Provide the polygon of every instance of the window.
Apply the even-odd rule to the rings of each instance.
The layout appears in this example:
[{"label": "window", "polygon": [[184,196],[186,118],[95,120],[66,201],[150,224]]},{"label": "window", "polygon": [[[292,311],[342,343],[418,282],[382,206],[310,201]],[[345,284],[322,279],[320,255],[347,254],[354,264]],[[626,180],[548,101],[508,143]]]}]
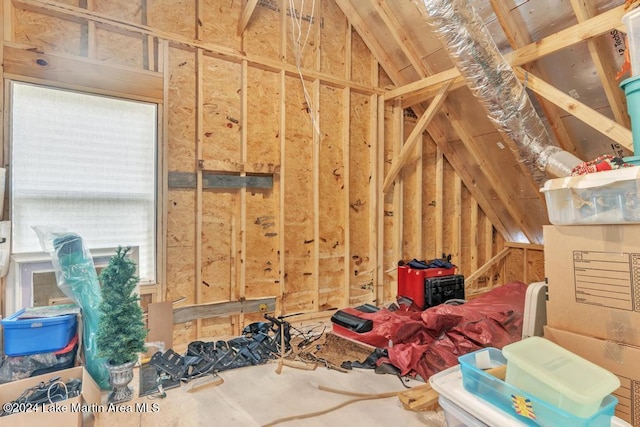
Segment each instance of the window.
[{"label": "window", "polygon": [[153,104],[69,91],[22,83],[12,82],[10,112],[10,178],[12,234],[11,242],[13,254],[43,251],[32,226],[51,226],[62,227],[81,236],[89,249],[138,246],[140,283],[155,283],[156,275],[157,105]]},{"label": "window", "polygon": [[[12,258],[8,275],[8,283],[12,285],[7,287],[5,303],[5,312],[10,314],[26,307],[35,307],[69,302],[68,298],[58,287],[52,260],[49,254],[37,253],[29,253],[15,254]],[[108,248],[104,249],[96,249],[91,252],[97,275],[108,265],[109,260],[116,252],[116,248]],[[138,248],[132,246],[132,250],[127,254],[137,265],[139,263]]]}]

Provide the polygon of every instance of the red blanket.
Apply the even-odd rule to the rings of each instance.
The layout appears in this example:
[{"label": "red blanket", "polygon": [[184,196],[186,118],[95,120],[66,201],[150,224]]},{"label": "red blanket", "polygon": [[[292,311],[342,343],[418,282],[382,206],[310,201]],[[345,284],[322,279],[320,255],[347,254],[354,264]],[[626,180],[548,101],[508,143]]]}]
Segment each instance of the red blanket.
[{"label": "red blanket", "polygon": [[458,356],[486,347],[502,348],[503,346],[521,339],[525,297],[527,285],[521,282],[511,282],[490,291],[464,304],[458,306],[443,304],[420,312],[380,310],[374,313],[363,313],[351,308],[342,309],[344,311],[373,321],[373,330],[359,334],[334,325],[334,333],[361,342],[380,348],[387,348],[389,356],[388,360],[379,359],[378,364],[387,361],[400,369],[402,375],[420,375],[425,381],[432,375],[458,363]]}]

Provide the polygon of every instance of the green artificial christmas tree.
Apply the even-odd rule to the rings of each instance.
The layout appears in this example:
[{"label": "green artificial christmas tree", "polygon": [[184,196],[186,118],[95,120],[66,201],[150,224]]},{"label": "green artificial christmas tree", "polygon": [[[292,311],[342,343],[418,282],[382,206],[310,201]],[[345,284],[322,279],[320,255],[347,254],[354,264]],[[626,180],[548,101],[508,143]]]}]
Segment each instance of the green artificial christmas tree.
[{"label": "green artificial christmas tree", "polygon": [[136,265],[127,255],[131,248],[125,248],[119,247],[116,254],[110,260],[107,267],[103,269],[99,276],[101,284],[102,301],[99,307],[100,315],[96,339],[97,343],[98,355],[107,359],[108,363],[112,365],[120,365],[137,360],[137,354],[146,350],[144,345],[147,331],[143,322],[143,314],[139,302],[139,296],[134,293],[139,278],[135,275]]}]

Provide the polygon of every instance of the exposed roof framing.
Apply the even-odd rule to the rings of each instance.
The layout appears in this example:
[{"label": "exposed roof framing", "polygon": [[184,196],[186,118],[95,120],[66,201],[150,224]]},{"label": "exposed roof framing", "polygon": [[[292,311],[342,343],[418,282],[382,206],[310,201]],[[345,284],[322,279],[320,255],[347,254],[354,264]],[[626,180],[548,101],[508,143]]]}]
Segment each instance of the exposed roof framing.
[{"label": "exposed roof framing", "polygon": [[521,67],[516,67],[515,70],[517,75],[522,82],[526,82],[528,88],[529,88],[574,116],[604,135],[610,138],[621,145],[633,151],[633,140],[631,131],[600,113],[575,99],[545,82],[540,78],[529,73]]},{"label": "exposed roof framing", "polygon": [[[491,5],[510,45],[515,50],[532,43],[532,39],[528,33],[520,15],[516,14],[511,15],[511,11],[512,1],[498,0],[490,0]],[[576,149],[560,117],[559,110],[555,105],[541,97],[537,97],[543,109],[555,136],[560,146],[566,151],[575,153]],[[546,72],[534,63],[523,65],[524,69],[540,76],[541,78],[546,79]]]},{"label": "exposed roof framing", "polygon": [[[618,27],[625,12],[624,5],[616,8],[580,23],[540,40],[517,49],[510,53],[505,55],[505,59],[513,66],[523,65],[563,49],[607,32]],[[454,68],[450,69],[408,84],[391,91],[387,94],[386,99],[414,95],[419,91],[424,91],[435,85],[440,85],[447,81],[460,76],[459,71]]]},{"label": "exposed roof framing", "polygon": [[[628,128],[630,127],[630,121],[626,109],[623,93],[615,83],[614,77],[618,69],[610,58],[610,50],[601,37],[595,37],[586,41],[590,54],[600,78],[603,87],[616,121],[620,124]],[[584,0],[571,0],[572,7],[575,12],[578,22],[582,22],[597,15],[596,7],[592,1]]]},{"label": "exposed roof framing", "polygon": [[[499,183],[484,174],[483,162],[474,152],[474,146],[466,153],[459,153],[469,144],[474,145],[468,138],[460,137],[464,145],[458,148],[459,154],[448,144],[445,137],[446,129],[451,123],[441,114],[437,114],[427,128],[428,133],[438,145],[449,161],[461,177],[463,181],[496,229],[509,240],[517,241],[526,240],[538,242],[540,240],[533,234],[523,234],[523,230],[528,228],[521,223],[521,217],[513,214],[513,204],[509,200],[499,203],[495,203],[495,199],[503,200],[504,196],[500,197],[498,193],[501,189]],[[383,45],[357,9],[363,3],[356,3],[346,0],[335,0],[338,5],[392,80],[397,85],[407,84],[406,78],[401,74]],[[404,40],[401,45],[406,52],[410,52],[410,47],[403,46],[410,42],[406,37],[402,37],[399,32],[400,25],[396,25],[392,30],[394,40]],[[414,110],[419,116],[424,112],[424,108],[420,106],[414,106]],[[426,75],[426,71],[420,67],[416,72],[417,77]],[[439,82],[439,90],[447,83],[446,78]],[[482,176],[468,173],[472,170],[481,171]],[[472,159],[476,164],[472,167],[466,159]],[[379,8],[377,13],[385,13],[385,9]],[[386,16],[387,22],[392,22],[390,17]],[[462,129],[462,124],[457,123],[458,128]],[[460,75],[452,74],[452,79]],[[446,112],[445,106],[441,109]]]},{"label": "exposed roof framing", "polygon": [[[439,147],[495,227],[507,240],[540,243],[542,226],[548,221],[542,196],[532,179],[522,179],[527,173],[514,142],[497,131],[493,134],[478,133],[487,126],[478,123],[478,117],[465,117],[459,106],[469,102],[477,102],[466,89],[458,91],[466,85],[457,68],[447,68],[439,43],[415,8],[385,0],[335,0],[396,86],[384,94],[385,101],[400,101],[403,108],[411,107],[420,118],[413,132],[393,159],[391,168],[384,180],[383,192],[390,191],[417,140],[416,135],[425,129]],[[551,26],[560,30],[538,36],[536,29],[546,23],[537,22],[532,28],[531,14],[520,8],[527,3],[517,0],[469,0],[473,5],[480,8],[487,24],[492,24],[492,35],[510,46],[503,54],[525,86],[536,96],[543,115],[559,146],[586,161],[592,152],[616,146],[632,151],[633,147],[624,96],[615,79],[619,59],[613,53],[610,31],[614,29],[623,30],[622,17],[627,11],[625,2],[575,0],[557,7],[564,7],[563,22],[556,22]],[[596,84],[603,95],[594,106],[563,86],[554,86],[558,72],[565,73],[564,81],[575,78],[585,65],[593,67],[602,84]],[[538,60],[570,48],[573,55],[586,49],[577,46],[587,46],[589,54],[578,63],[568,64],[566,69],[548,69],[548,62]],[[502,143],[513,153],[512,166],[504,167],[504,153],[494,147]],[[545,20],[555,18],[541,13]]]}]

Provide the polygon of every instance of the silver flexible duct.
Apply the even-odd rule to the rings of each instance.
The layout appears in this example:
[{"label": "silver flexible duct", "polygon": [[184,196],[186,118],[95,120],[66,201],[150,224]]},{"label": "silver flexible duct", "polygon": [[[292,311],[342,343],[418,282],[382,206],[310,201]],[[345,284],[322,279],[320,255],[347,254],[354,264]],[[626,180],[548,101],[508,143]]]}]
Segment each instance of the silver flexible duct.
[{"label": "silver flexible duct", "polygon": [[530,171],[536,183],[541,187],[547,178],[544,172],[554,177],[570,176],[572,168],[582,161],[553,144],[544,124],[535,109],[525,89],[516,76],[511,67],[500,53],[491,35],[469,0],[415,0],[420,10],[422,4],[426,10],[425,19],[444,44],[450,57],[460,71],[472,93],[478,98],[486,110],[490,119],[516,143],[520,156]]}]

